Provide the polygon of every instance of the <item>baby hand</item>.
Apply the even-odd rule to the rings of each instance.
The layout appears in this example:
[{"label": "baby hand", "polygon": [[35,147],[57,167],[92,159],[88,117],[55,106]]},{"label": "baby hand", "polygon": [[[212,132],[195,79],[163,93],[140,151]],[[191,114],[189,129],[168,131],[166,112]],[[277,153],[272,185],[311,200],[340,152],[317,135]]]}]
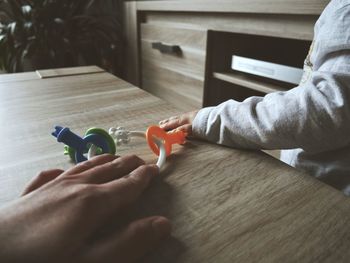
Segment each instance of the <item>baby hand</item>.
[{"label": "baby hand", "polygon": [[191,136],[192,134],[192,123],[198,112],[198,110],[196,111],[189,112],[178,116],[174,116],[159,122],[160,128],[161,128],[167,131],[174,130],[180,130],[184,131],[187,135],[187,136]]}]

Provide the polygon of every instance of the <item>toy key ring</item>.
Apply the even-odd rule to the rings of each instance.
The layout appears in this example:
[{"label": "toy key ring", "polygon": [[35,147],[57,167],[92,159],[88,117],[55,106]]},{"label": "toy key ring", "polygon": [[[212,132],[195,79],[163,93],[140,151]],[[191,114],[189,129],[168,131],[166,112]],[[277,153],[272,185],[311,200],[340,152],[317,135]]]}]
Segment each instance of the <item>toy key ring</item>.
[{"label": "toy key ring", "polygon": [[[70,131],[69,128],[63,128],[59,126],[55,126],[55,131],[51,134],[57,138],[57,141],[65,143],[65,154],[69,154],[72,160],[77,163],[92,158],[93,156],[105,153],[115,154],[116,150],[116,146],[129,143],[132,137],[140,137],[146,139],[151,149],[158,157],[156,165],[160,168],[164,165],[166,158],[171,152],[172,144],[184,144],[186,135],[183,131],[171,132],[166,132],[157,126],[152,126],[148,128],[146,132],[138,131],[129,131],[121,127],[113,128],[115,127],[110,128],[108,134],[105,130],[97,128],[92,128],[87,131],[84,138],[82,138]],[[87,159],[85,156],[87,153]]]},{"label": "toy key ring", "polygon": [[106,153],[115,154],[116,148],[113,140],[105,130],[97,128],[92,128],[88,130],[83,138],[82,138],[71,131],[66,127],[56,126],[55,131],[51,134],[56,137],[58,142],[62,142],[66,144],[65,149],[65,154],[68,154],[73,161],[77,163],[87,160],[84,155],[89,147],[92,145],[96,145],[101,153]]},{"label": "toy key ring", "polygon": [[[115,138],[114,139],[116,145],[127,144],[129,143],[132,137],[135,137],[146,138],[146,136],[145,132],[139,131],[128,131],[124,128],[123,127],[119,127],[115,128],[113,127],[109,129],[109,135],[110,135]],[[166,160],[166,152],[163,142],[156,138],[154,138],[154,142],[160,150],[159,152],[160,152],[156,165],[160,168],[163,166]],[[89,150],[88,153],[88,159],[89,159],[96,155],[97,151],[98,148],[94,145],[92,145]]]},{"label": "toy key ring", "polygon": [[157,126],[152,126],[147,129],[146,134],[146,138],[149,145],[153,152],[157,155],[159,155],[160,150],[159,145],[155,143],[155,138],[159,140],[160,139],[163,141],[166,153],[166,156],[169,156],[171,153],[173,143],[174,144],[184,144],[186,135],[183,131],[169,132],[165,132],[164,130]]}]

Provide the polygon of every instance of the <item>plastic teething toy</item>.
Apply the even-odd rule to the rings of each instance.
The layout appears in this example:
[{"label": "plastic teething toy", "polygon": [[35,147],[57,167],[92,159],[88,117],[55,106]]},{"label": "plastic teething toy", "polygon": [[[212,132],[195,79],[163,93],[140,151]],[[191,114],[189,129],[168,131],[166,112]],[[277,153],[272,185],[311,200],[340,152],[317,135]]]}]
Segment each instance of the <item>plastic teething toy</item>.
[{"label": "plastic teething toy", "polygon": [[81,162],[88,159],[83,154],[87,153],[89,148],[93,145],[97,146],[104,153],[108,153],[115,154],[115,146],[113,142],[113,138],[110,137],[108,133],[101,129],[93,128],[89,129],[86,134],[84,138],[79,137],[79,136],[72,132],[71,132],[69,128],[64,128],[60,126],[56,126],[55,131],[51,134],[56,137],[58,142],[63,142],[69,147],[66,150],[70,156],[76,163]]},{"label": "plastic teething toy", "polygon": [[[166,132],[157,126],[152,126],[148,128],[146,132],[138,131],[129,131],[122,127],[113,127],[109,129],[109,133],[102,129],[96,128],[91,128],[86,132],[84,137],[82,138],[72,132],[67,128],[56,126],[55,131],[51,134],[57,138],[57,141],[65,143],[65,154],[69,154],[70,158],[76,163],[84,161],[91,158],[96,155],[106,153],[115,154],[116,150],[116,145],[126,144],[130,143],[131,137],[138,137],[145,138],[152,151],[158,156],[157,164],[160,169],[164,165],[167,156],[171,155],[172,145],[175,144],[184,144],[186,135],[183,131],[170,132]],[[87,153],[87,158],[83,155]]]},{"label": "plastic teething toy", "polygon": [[183,131],[169,132],[165,132],[164,130],[157,126],[152,126],[147,129],[146,134],[146,138],[149,145],[153,152],[157,155],[159,155],[159,149],[156,145],[154,141],[154,138],[162,139],[164,142],[164,144],[166,152],[166,156],[169,156],[171,153],[173,143],[174,144],[184,144],[186,135]]}]

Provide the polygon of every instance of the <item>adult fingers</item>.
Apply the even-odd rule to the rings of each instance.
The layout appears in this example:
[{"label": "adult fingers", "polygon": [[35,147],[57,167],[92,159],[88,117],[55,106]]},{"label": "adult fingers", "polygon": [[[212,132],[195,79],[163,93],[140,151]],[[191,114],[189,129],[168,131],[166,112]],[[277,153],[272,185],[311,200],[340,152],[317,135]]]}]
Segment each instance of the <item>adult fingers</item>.
[{"label": "adult fingers", "polygon": [[95,156],[95,157],[89,160],[79,163],[65,172],[64,175],[78,174],[88,170],[99,165],[101,165],[112,161],[120,157],[118,156],[117,156],[109,154],[103,154],[101,155]]},{"label": "adult fingers", "polygon": [[151,217],[135,221],[130,224],[125,228],[98,243],[90,250],[86,256],[93,262],[116,262],[133,262],[139,259],[148,252],[154,248],[165,238],[169,236],[171,231],[171,225],[167,218],[156,216],[158,217]]},{"label": "adult fingers", "polygon": [[[90,181],[97,178],[93,176],[103,176],[106,171],[97,167],[90,169],[92,170],[87,171],[85,175],[80,174],[71,176],[69,181],[74,183],[78,182],[77,186],[73,188],[74,190],[74,195],[78,196],[78,202],[83,213],[90,213],[93,211],[92,216],[88,218],[93,227],[98,227],[98,223],[104,222],[113,216],[118,212],[120,213],[136,200],[147,186],[152,178],[160,172],[156,165],[142,165],[127,175],[118,179],[102,184],[89,184],[79,183],[83,180]],[[121,175],[113,169],[113,165],[110,166],[113,175]],[[89,171],[93,174],[88,174]]]},{"label": "adult fingers", "polygon": [[39,188],[45,184],[51,181],[56,178],[64,172],[63,170],[59,169],[53,169],[51,170],[43,171],[39,173],[36,177],[31,180],[31,181],[26,187],[23,193],[22,192],[22,196],[27,194]]},{"label": "adult fingers", "polygon": [[112,181],[103,185],[101,185],[100,190],[105,194],[104,203],[106,207],[109,207],[108,211],[116,211],[116,210],[127,206],[135,201],[140,196],[143,191],[149,184],[152,178],[159,174],[159,168],[155,165],[142,165],[128,175],[117,180]]},{"label": "adult fingers", "polygon": [[112,160],[114,161],[107,162],[100,165],[97,165],[79,174],[79,176],[83,182],[95,184],[101,184],[109,182],[127,175],[134,170],[140,166],[144,164],[144,161],[135,155],[128,155]]},{"label": "adult fingers", "polygon": [[99,165],[110,162],[118,158],[119,158],[119,156],[108,154],[104,154],[93,157],[92,159],[91,159],[77,164],[66,172],[65,174],[75,174],[83,172],[92,168]]}]

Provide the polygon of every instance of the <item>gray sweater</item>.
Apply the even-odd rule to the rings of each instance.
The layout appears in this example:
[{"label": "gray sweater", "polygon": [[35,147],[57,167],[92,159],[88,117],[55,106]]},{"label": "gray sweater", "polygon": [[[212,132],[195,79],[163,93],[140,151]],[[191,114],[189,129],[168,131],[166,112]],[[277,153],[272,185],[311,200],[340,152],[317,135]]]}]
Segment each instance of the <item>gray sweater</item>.
[{"label": "gray sweater", "polygon": [[325,9],[316,24],[313,44],[305,61],[303,78],[299,86],[285,92],[275,92],[262,97],[251,97],[242,102],[231,100],[225,102],[215,107],[202,108],[193,121],[193,133],[197,136],[213,142],[237,148],[254,149],[283,149],[281,153],[281,160],[298,169],[303,170],[338,188],[343,190],[346,194],[350,194],[350,76],[350,0],[333,0]]}]

